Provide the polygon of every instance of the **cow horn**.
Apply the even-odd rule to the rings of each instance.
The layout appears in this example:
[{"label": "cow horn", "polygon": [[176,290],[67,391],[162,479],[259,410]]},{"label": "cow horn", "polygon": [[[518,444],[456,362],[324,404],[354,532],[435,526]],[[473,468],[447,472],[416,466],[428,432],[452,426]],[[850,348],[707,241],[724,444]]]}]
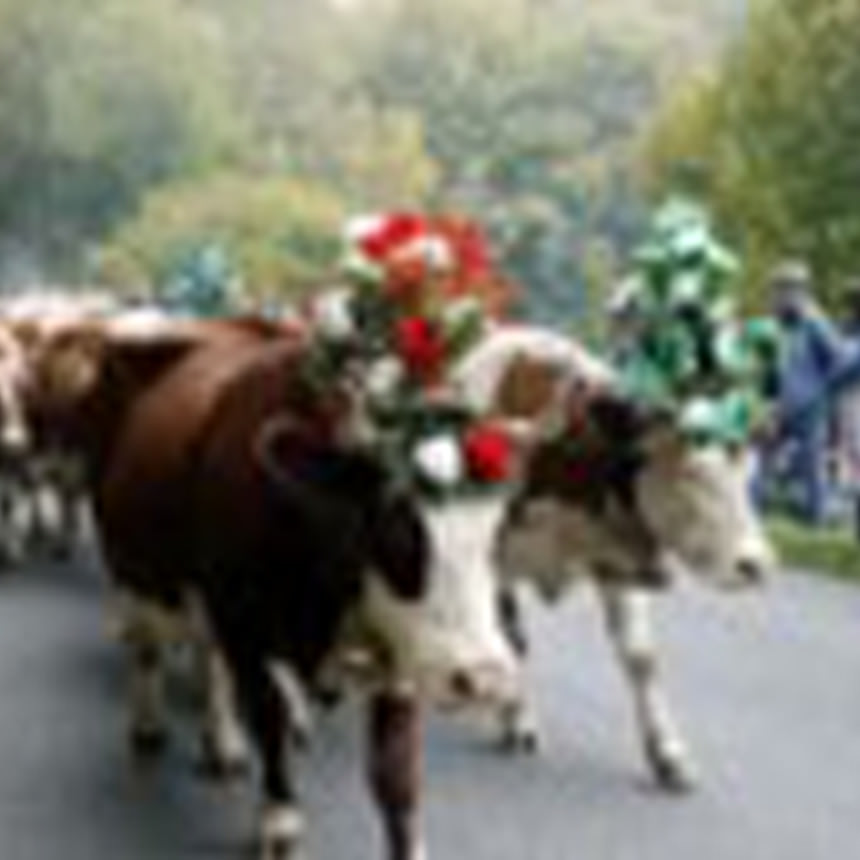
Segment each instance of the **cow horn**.
[{"label": "cow horn", "polygon": [[278,440],[288,435],[298,438],[308,435],[293,416],[285,412],[281,412],[269,417],[258,430],[254,439],[253,448],[254,458],[265,474],[274,480],[277,485],[283,489],[289,489],[295,487],[295,480],[280,463],[275,452],[275,446]]}]

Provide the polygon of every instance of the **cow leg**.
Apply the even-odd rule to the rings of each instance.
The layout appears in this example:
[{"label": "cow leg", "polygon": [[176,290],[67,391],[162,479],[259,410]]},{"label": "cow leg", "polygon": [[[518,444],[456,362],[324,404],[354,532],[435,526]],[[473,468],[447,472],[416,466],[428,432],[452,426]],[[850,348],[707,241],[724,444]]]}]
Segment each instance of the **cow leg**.
[{"label": "cow leg", "polygon": [[32,538],[35,548],[41,550],[51,559],[57,561],[66,561],[72,554],[78,530],[75,492],[64,473],[63,464],[46,460],[40,472],[35,478],[33,489],[34,511]]},{"label": "cow leg", "polygon": [[204,718],[201,740],[201,766],[206,774],[219,779],[226,779],[246,773],[249,767],[249,752],[244,728],[241,724],[236,708],[236,700],[233,682],[229,669],[220,651],[209,642],[197,644],[201,651],[199,658],[201,664],[204,689]]},{"label": "cow leg", "polygon": [[46,479],[42,461],[37,457],[25,472],[24,481],[26,488],[28,521],[26,531],[26,540],[29,551],[38,556],[46,552],[50,555],[51,531],[46,504],[50,507],[50,485]]},{"label": "cow leg", "polygon": [[80,524],[77,493],[60,478],[52,488],[54,498],[55,516],[54,523],[48,527],[47,550],[51,558],[60,561],[66,561],[72,557],[79,540]]},{"label": "cow leg", "polygon": [[609,634],[624,672],[630,683],[635,709],[636,718],[646,757],[658,784],[669,791],[683,791],[692,787],[695,780],[694,770],[684,741],[671,710],[661,682],[652,623],[651,596],[641,590],[602,582],[600,589]]},{"label": "cow leg", "polygon": [[388,849],[387,860],[421,860],[426,856],[420,830],[419,809],[421,778],[421,716],[418,702],[412,694],[390,690],[378,693],[369,703],[368,726],[368,761],[367,765],[369,784],[381,817]]},{"label": "cow leg", "polygon": [[22,560],[23,552],[21,533],[21,528],[17,517],[19,505],[20,488],[16,486],[17,483],[12,475],[1,475],[0,480],[0,529],[2,529],[2,546],[0,546],[0,563],[4,566],[14,566]]},{"label": "cow leg", "polygon": [[236,691],[229,667],[221,650],[217,645],[203,603],[195,596],[189,596],[187,606],[188,615],[191,621],[192,643],[195,672],[202,682],[203,716],[201,735],[201,770],[207,775],[217,779],[226,779],[243,774],[248,770],[250,763],[249,751],[245,732],[237,711]]},{"label": "cow leg", "polygon": [[290,765],[291,739],[288,706],[267,669],[264,657],[240,644],[229,656],[239,702],[248,722],[251,736],[261,756],[264,800],[260,830],[261,852],[262,860],[282,860],[291,856],[301,838],[304,828],[304,820],[297,803]]},{"label": "cow leg", "polygon": [[87,517],[86,497],[84,491],[85,482],[79,464],[73,462],[61,461],[57,469],[58,473],[56,481],[58,525],[57,529],[58,541],[57,552],[61,558],[68,559],[83,545],[86,533]]},{"label": "cow leg", "polygon": [[[506,751],[536,752],[539,745],[539,727],[534,705],[525,689],[521,697],[514,701],[503,705],[499,712],[500,726],[500,745]],[[528,641],[522,617],[521,608],[515,591],[509,586],[502,586],[498,594],[498,610],[502,628],[515,653],[524,662],[528,652]]]},{"label": "cow leg", "polygon": [[163,644],[158,639],[138,630],[131,629],[127,632],[130,663],[130,686],[131,712],[130,739],[133,751],[145,755],[161,752],[167,738]]},{"label": "cow leg", "polygon": [[143,754],[157,753],[162,749],[167,739],[165,656],[166,643],[175,637],[181,621],[174,611],[133,595],[124,595],[120,613],[121,636],[128,652],[130,664],[130,738],[133,750]]},{"label": "cow leg", "polygon": [[247,722],[250,737],[262,761],[262,782],[264,801],[259,833],[262,860],[285,860],[293,855],[304,831],[304,818],[298,807],[291,762],[292,740],[290,704],[281,693],[270,671],[266,645],[255,635],[257,631],[240,610],[237,614],[234,607],[216,600],[206,605],[206,617],[212,625],[211,631],[219,645],[232,681],[239,710]]}]

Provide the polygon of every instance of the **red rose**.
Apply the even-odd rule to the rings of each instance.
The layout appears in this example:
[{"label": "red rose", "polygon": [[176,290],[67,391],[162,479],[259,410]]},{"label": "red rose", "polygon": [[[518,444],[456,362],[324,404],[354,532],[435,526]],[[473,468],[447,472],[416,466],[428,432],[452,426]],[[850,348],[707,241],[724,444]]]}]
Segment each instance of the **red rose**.
[{"label": "red rose", "polygon": [[395,213],[386,217],[379,228],[368,235],[363,237],[358,241],[362,252],[375,261],[379,262],[383,261],[397,248],[421,237],[427,233],[427,224],[421,216],[411,213]]},{"label": "red rose", "polygon": [[499,428],[491,425],[479,425],[468,430],[465,436],[463,446],[469,474],[473,479],[484,482],[496,482],[503,481],[510,477],[512,468],[513,449],[510,437]]},{"label": "red rose", "polygon": [[423,317],[408,317],[397,321],[395,332],[395,347],[398,354],[405,364],[408,371],[422,382],[428,384],[437,381],[442,370],[445,358],[445,346],[441,334],[436,326]]}]

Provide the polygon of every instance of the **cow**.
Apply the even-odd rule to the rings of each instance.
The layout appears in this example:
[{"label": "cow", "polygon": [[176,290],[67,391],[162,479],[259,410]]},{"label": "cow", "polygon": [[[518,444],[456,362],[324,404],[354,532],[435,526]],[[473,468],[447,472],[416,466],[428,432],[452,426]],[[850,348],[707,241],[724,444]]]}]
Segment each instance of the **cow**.
[{"label": "cow", "polygon": [[[645,755],[658,785],[672,791],[692,787],[696,772],[662,687],[651,620],[653,595],[669,583],[672,575],[683,568],[710,582],[729,587],[755,584],[766,578],[775,565],[774,555],[748,495],[749,451],[737,446],[697,445],[682,437],[664,413],[641,405],[620,392],[611,368],[563,335],[530,326],[503,326],[488,334],[456,371],[460,386],[481,407],[518,420],[531,438],[518,491],[511,501],[497,543],[501,611],[510,640],[522,656],[528,648],[519,608],[516,584],[526,581],[548,602],[555,602],[585,578],[595,583],[605,612],[608,632],[631,688]],[[502,739],[506,747],[534,749],[538,742],[537,720],[529,702],[524,700],[502,710]]]},{"label": "cow", "polygon": [[31,370],[37,354],[66,330],[106,320],[119,311],[119,302],[113,295],[95,290],[74,292],[43,287],[5,296],[0,301],[0,351],[5,357],[0,368],[0,399],[2,403],[2,432],[15,440],[13,457],[8,443],[0,465],[3,504],[4,548],[9,561],[20,562],[30,552],[44,553],[53,558],[66,558],[78,544],[84,533],[84,507],[81,495],[82,481],[77,463],[59,452],[42,430],[33,426],[33,397],[35,393]]},{"label": "cow", "polygon": [[307,372],[308,345],[239,328],[189,345],[186,337],[80,339],[54,352],[53,368],[65,387],[56,416],[86,455],[96,523],[104,560],[114,580],[137,600],[140,622],[128,634],[132,671],[132,737],[139,746],[151,746],[163,736],[161,641],[157,617],[189,611],[199,617],[215,648],[209,651],[214,687],[208,710],[215,753],[228,759],[237,752],[223,681],[228,681],[262,762],[264,806],[260,830],[263,857],[283,856],[299,838],[302,827],[289,761],[300,712],[297,693],[312,685],[329,661],[354,642],[373,656],[375,672],[368,717],[369,777],[393,860],[415,860],[424,855],[418,819],[420,698],[425,696],[449,705],[482,701],[510,701],[518,697],[518,666],[495,616],[492,544],[505,508],[505,496],[429,503],[400,481],[374,444],[353,384],[319,387]]},{"label": "cow", "polygon": [[14,564],[21,560],[24,549],[23,531],[20,522],[17,487],[30,441],[30,430],[26,415],[25,399],[29,381],[29,370],[25,351],[12,330],[4,321],[0,320],[0,530],[0,555],[3,564]]}]

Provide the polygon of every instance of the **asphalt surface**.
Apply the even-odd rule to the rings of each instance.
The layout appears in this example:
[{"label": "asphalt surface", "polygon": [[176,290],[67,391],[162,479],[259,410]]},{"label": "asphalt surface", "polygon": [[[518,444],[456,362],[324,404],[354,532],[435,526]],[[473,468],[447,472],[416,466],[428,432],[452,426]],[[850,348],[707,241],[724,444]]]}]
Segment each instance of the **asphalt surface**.
[{"label": "asphalt surface", "polygon": [[[702,787],[689,797],[666,797],[651,788],[634,738],[629,702],[604,637],[595,601],[584,591],[553,612],[530,606],[534,640],[533,678],[544,718],[544,748],[536,758],[505,758],[492,748],[488,726],[439,716],[430,720],[427,742],[426,818],[431,860],[802,860],[849,860],[860,856],[860,590],[802,575],[786,575],[760,596],[712,596],[696,588],[665,599],[660,615],[668,684],[702,774]],[[0,860],[188,860],[250,857],[257,795],[252,782],[226,788],[207,783],[194,773],[194,743],[187,714],[160,764],[134,766],[125,748],[122,660],[107,632],[104,589],[92,563],[69,567],[38,567],[0,578]],[[307,855],[315,860],[381,860],[374,815],[363,788],[359,720],[356,708],[347,706],[319,721],[312,751],[301,761],[301,783],[310,820]]]}]

